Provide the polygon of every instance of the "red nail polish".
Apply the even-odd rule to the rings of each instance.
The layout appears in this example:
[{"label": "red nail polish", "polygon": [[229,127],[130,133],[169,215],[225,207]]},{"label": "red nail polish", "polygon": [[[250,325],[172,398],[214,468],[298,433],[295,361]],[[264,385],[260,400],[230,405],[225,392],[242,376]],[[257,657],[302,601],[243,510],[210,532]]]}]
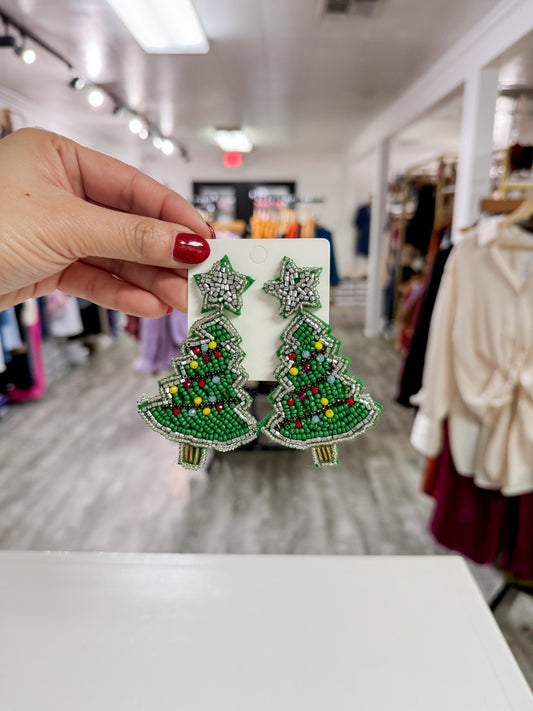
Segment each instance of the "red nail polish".
[{"label": "red nail polish", "polygon": [[197,264],[203,262],[210,254],[210,248],[207,240],[198,235],[189,233],[178,233],[176,236],[173,251],[173,256],[176,261],[188,264]]},{"label": "red nail polish", "polygon": [[169,306],[166,312],[166,315],[168,315],[172,313],[173,309],[173,308]]},{"label": "red nail polish", "polygon": [[212,239],[216,239],[216,234],[212,226],[208,223],[207,224],[207,225],[211,233]]}]

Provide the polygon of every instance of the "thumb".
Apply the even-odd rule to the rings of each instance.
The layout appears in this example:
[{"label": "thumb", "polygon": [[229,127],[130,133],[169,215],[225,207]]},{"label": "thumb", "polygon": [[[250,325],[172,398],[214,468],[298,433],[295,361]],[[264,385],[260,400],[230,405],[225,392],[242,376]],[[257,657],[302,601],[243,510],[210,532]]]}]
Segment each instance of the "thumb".
[{"label": "thumb", "polygon": [[128,214],[85,203],[82,223],[85,227],[77,237],[76,241],[80,253],[76,257],[103,257],[117,259],[149,265],[171,268],[185,267],[203,262],[210,254],[209,241],[191,231],[185,226],[147,217]]}]

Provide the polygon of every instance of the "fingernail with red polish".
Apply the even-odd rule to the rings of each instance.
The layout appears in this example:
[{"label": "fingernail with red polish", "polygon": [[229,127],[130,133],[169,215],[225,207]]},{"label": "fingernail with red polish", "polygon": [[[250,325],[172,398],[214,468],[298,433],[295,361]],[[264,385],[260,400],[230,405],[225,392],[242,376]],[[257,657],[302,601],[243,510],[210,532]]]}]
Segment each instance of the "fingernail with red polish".
[{"label": "fingernail with red polish", "polygon": [[208,223],[207,224],[207,225],[211,233],[212,237],[212,239],[216,239],[216,234],[212,226]]},{"label": "fingernail with red polish", "polygon": [[188,264],[197,264],[203,262],[210,254],[210,248],[207,240],[200,236],[195,234],[181,232],[176,235],[173,251],[173,256],[176,261]]},{"label": "fingernail with red polish", "polygon": [[173,309],[173,308],[169,306],[166,312],[166,315],[168,315],[172,313]]}]

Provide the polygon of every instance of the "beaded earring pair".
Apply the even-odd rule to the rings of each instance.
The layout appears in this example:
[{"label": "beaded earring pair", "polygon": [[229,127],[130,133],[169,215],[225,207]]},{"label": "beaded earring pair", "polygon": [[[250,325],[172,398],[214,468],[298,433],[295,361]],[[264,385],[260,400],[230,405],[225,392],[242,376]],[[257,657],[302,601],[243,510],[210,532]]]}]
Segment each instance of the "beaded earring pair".
[{"label": "beaded earring pair", "polygon": [[363,383],[346,373],[350,361],[339,354],[340,340],[331,335],[331,326],[303,309],[321,307],[317,288],[321,267],[298,268],[292,259],[284,257],[279,278],[266,282],[263,290],[279,299],[281,318],[293,317],[281,335],[282,344],[277,353],[279,362],[273,374],[279,385],[269,397],[274,411],[258,424],[250,411],[252,399],[245,389],[248,376],[241,364],[245,356],[240,344],[242,339],[223,311],[241,314],[244,292],[255,280],[234,270],[225,255],[206,272],[193,277],[203,297],[202,313],[209,313],[194,323],[181,346],[181,355],[172,359],[173,373],[159,382],[159,396],[142,399],[138,404],[139,414],[153,430],[180,445],[178,464],[196,470],[205,464],[208,449],[212,447],[219,451],[229,451],[254,440],[260,430],[277,443],[296,449],[311,449],[316,466],[338,464],[337,442],[350,439],[362,433],[376,422],[382,408],[363,389]]}]

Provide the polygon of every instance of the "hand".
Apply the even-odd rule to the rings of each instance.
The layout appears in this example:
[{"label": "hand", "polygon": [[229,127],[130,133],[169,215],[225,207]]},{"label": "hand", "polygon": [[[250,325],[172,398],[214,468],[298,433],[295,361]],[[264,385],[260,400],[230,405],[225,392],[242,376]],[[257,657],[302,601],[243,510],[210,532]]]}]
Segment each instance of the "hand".
[{"label": "hand", "polygon": [[187,300],[187,266],[204,261],[211,251],[205,239],[215,234],[186,200],[130,166],[58,135],[37,129],[23,129],[0,141],[0,311],[29,298],[47,294],[56,289],[129,314],[152,318],[163,316],[172,307],[186,312]]}]

